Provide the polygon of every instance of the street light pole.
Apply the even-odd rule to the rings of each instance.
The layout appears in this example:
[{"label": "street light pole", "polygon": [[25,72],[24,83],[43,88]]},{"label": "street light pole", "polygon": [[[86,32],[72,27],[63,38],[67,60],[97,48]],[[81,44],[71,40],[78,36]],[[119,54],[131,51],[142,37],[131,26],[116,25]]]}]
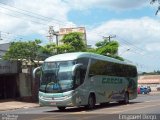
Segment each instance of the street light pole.
[{"label": "street light pole", "polygon": [[122,52],[120,52],[122,53],[118,55],[120,56],[125,53],[129,51],[130,49],[129,47],[128,49]]},{"label": "street light pole", "polygon": [[54,31],[53,30],[53,35],[57,36],[56,37],[56,44],[58,47],[58,34]]}]

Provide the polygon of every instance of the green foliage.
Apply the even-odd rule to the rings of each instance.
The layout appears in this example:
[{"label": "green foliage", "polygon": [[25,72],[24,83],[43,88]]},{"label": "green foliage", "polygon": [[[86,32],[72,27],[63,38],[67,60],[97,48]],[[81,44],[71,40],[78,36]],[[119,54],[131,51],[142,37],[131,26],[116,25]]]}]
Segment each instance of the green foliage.
[{"label": "green foliage", "polygon": [[109,43],[108,40],[105,39],[104,41],[100,41],[95,44],[95,46],[99,48],[105,46]]},{"label": "green foliage", "polygon": [[96,53],[96,49],[94,48],[89,48],[85,51],[87,52]]},{"label": "green foliage", "polygon": [[119,46],[118,42],[114,41],[110,41],[112,42],[109,42],[102,46],[98,48],[97,49],[97,53],[103,55],[114,55],[118,52],[118,48]]},{"label": "green foliage", "polygon": [[61,41],[67,46],[70,46],[72,48],[71,52],[85,51],[86,49],[86,44],[85,46],[84,41],[82,37],[82,33],[78,32],[71,32],[71,33],[64,35],[64,36]]},{"label": "green foliage", "polygon": [[105,39],[106,40],[100,41],[95,44],[97,48],[93,49],[89,49],[86,51],[96,53],[102,55],[111,57],[116,59],[123,60],[125,60],[123,58],[117,55],[118,51],[118,49],[119,45],[117,41],[113,41],[109,42],[109,41]]},{"label": "green foliage", "polygon": [[56,47],[56,48],[58,52],[58,54],[64,53],[73,52],[75,51],[74,47],[68,44],[65,44],[61,45]]},{"label": "green foliage", "polygon": [[117,41],[113,41],[109,42],[108,40],[104,40],[96,43],[96,47],[98,48],[87,48],[82,37],[82,34],[78,32],[73,32],[63,36],[62,40],[63,44],[58,46],[57,47],[55,43],[50,43],[43,46],[40,46],[41,41],[37,39],[35,41],[31,41],[23,42],[22,41],[16,42],[12,42],[10,47],[9,49],[4,56],[4,59],[9,60],[24,60],[34,62],[34,60],[40,61],[38,60],[43,60],[48,57],[53,55],[58,54],[72,52],[85,51],[99,54],[115,58],[121,60],[123,60],[123,58],[119,56],[117,56],[118,50],[119,45]]},{"label": "green foliage", "polygon": [[41,48],[41,53],[45,54],[46,55],[52,55],[56,54],[56,44],[54,43],[50,43],[45,45]]},{"label": "green foliage", "polygon": [[39,59],[39,58],[38,54],[41,47],[42,46],[37,45],[41,43],[41,41],[37,39],[34,41],[30,41],[24,42],[18,41],[20,42],[12,42],[10,47],[8,51],[6,53],[3,58],[6,60],[22,60],[20,61],[24,60],[33,62],[33,60],[35,60]]}]

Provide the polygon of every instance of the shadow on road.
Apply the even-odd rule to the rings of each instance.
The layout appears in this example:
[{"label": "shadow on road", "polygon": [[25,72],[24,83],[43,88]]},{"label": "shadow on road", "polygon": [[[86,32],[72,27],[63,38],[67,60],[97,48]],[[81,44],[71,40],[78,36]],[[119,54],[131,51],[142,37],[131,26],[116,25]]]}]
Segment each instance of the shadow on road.
[{"label": "shadow on road", "polygon": [[[97,110],[101,109],[112,108],[119,106],[125,106],[125,105],[117,103],[108,103],[110,104],[102,105],[96,105],[94,109],[90,110],[88,110],[84,107],[78,107],[80,108],[75,107],[71,107],[73,108],[69,107],[62,111],[61,109],[61,111],[57,109],[58,110],[45,111],[49,113],[52,112],[58,112],[56,113],[60,112],[64,112],[62,113],[67,112],[65,113],[69,112],[67,113],[72,112],[80,112],[84,111],[88,112]],[[130,102],[129,105],[139,103],[141,102]]]}]

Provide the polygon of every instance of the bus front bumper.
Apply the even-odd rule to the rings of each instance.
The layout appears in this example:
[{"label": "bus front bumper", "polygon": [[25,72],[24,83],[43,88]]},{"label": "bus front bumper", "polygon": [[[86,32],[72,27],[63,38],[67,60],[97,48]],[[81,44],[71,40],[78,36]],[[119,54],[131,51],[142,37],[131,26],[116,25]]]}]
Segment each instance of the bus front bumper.
[{"label": "bus front bumper", "polygon": [[40,106],[63,106],[70,107],[74,106],[72,98],[72,96],[59,97],[57,98],[43,96],[39,96],[39,102]]}]

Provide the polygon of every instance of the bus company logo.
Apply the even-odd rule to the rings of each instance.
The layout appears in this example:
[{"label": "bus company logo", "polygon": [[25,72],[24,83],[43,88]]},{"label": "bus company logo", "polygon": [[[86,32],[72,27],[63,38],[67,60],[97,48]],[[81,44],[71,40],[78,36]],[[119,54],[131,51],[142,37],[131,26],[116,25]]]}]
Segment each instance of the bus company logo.
[{"label": "bus company logo", "polygon": [[102,84],[122,84],[122,79],[120,78],[103,78],[102,80]]}]

